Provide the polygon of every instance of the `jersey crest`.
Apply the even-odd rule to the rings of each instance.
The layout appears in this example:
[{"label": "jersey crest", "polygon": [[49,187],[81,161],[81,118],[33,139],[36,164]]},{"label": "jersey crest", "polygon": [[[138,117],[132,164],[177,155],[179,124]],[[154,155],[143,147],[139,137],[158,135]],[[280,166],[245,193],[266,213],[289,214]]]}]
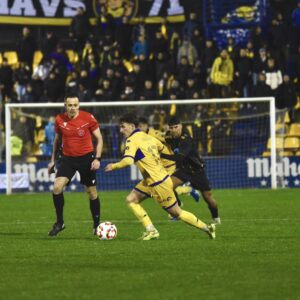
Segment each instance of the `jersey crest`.
[{"label": "jersey crest", "polygon": [[79,129],[78,131],[77,129],[78,136],[80,136],[81,137],[85,135],[85,130],[83,129]]}]

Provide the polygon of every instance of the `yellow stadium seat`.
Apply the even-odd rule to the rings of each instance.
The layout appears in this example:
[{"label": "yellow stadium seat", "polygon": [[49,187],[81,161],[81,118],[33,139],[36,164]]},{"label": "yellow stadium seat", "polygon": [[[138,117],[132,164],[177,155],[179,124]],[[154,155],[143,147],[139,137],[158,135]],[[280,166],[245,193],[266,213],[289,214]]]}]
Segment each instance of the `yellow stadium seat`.
[{"label": "yellow stadium seat", "polygon": [[295,106],[296,111],[298,109],[300,109],[300,96],[298,96],[296,105]]},{"label": "yellow stadium seat", "polygon": [[[283,149],[284,147],[284,138],[282,137],[276,137],[275,143],[276,145],[276,149]],[[271,149],[271,138],[269,138],[268,141],[267,145],[267,149]]]},{"label": "yellow stadium seat", "polygon": [[298,137],[286,137],[284,141],[284,149],[291,149],[298,150],[299,147],[300,149],[300,141]]},{"label": "yellow stadium seat", "polygon": [[1,65],[3,61],[2,58],[2,54],[0,52],[0,63]]},{"label": "yellow stadium seat", "polygon": [[288,134],[290,136],[295,136],[300,137],[300,124],[298,123],[294,123],[290,125],[290,128]]},{"label": "yellow stadium seat", "polygon": [[293,151],[281,151],[280,150],[279,155],[283,157],[293,156],[294,155]]},{"label": "yellow stadium seat", "polygon": [[41,143],[45,141],[45,133],[44,129],[41,129],[38,131],[37,138],[38,143]]},{"label": "yellow stadium seat", "polygon": [[264,151],[262,155],[264,157],[270,157],[271,155],[270,151]]},{"label": "yellow stadium seat", "polygon": [[66,52],[70,62],[73,63],[77,63],[79,59],[79,58],[78,54],[73,50],[70,49],[66,50]]},{"label": "yellow stadium seat", "polygon": [[284,122],[287,123],[291,123],[290,117],[288,112],[286,112],[284,116]]},{"label": "yellow stadium seat", "polygon": [[8,52],[4,52],[3,57],[7,58],[9,66],[10,65],[17,65],[18,63],[18,57],[16,52],[14,51],[6,51]]},{"label": "yellow stadium seat", "polygon": [[42,52],[38,50],[39,51],[35,51],[33,61],[33,70],[39,65],[43,57],[43,56]]},{"label": "yellow stadium seat", "polygon": [[300,150],[296,151],[295,155],[298,156],[300,156]]},{"label": "yellow stadium seat", "polygon": [[282,131],[286,130],[287,126],[286,124],[281,124],[283,123],[279,124],[280,123],[276,124],[276,133],[278,131]]},{"label": "yellow stadium seat", "polygon": [[276,127],[276,133],[277,137],[279,135],[281,136],[286,134],[287,132],[288,126],[287,124],[279,123],[281,124],[277,123],[275,129]]}]

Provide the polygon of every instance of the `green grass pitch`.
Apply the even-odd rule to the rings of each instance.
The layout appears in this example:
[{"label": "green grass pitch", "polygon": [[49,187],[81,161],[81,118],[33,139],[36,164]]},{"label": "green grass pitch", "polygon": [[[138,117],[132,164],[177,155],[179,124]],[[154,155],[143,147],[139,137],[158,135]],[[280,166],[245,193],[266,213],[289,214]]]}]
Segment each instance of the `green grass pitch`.
[{"label": "green grass pitch", "polygon": [[[124,202],[126,192],[101,192],[102,210],[102,220],[114,221],[118,229],[118,238],[113,241],[101,241],[91,234],[91,221],[88,202],[85,195],[81,193],[65,193],[65,217],[66,229],[58,237],[50,238],[46,235],[54,221],[54,211],[50,194],[18,194],[10,196],[0,195],[0,299],[143,299],[214,299],[300,299],[300,189],[286,189],[277,191],[267,190],[215,190],[214,194],[218,202],[222,223],[217,229],[217,239],[212,241],[203,233],[180,222],[169,221],[165,212],[151,199],[145,200],[144,205],[161,235],[159,240],[145,242],[136,239],[141,235],[143,228],[127,208]],[[193,212],[206,222],[210,221],[210,215],[203,200],[198,204],[188,197],[183,197],[184,208]]]}]

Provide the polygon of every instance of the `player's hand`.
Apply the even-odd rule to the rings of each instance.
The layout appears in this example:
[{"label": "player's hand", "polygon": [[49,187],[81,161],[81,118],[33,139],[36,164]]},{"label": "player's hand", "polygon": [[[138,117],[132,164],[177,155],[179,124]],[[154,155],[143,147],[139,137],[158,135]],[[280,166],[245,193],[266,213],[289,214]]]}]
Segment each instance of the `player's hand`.
[{"label": "player's hand", "polygon": [[99,169],[100,167],[100,161],[98,159],[94,159],[91,164],[91,170],[94,171]]},{"label": "player's hand", "polygon": [[49,175],[55,172],[54,169],[55,163],[54,162],[50,162],[48,165],[48,173]]},{"label": "player's hand", "polygon": [[114,164],[110,163],[107,165],[106,164],[105,171],[106,172],[108,172],[113,171],[112,165]]}]

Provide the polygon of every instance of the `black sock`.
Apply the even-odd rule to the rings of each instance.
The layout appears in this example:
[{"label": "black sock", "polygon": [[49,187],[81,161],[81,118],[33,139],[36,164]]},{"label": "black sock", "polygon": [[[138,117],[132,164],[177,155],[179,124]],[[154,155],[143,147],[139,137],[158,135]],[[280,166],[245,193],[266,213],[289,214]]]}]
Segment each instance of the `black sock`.
[{"label": "black sock", "polygon": [[96,199],[92,200],[90,198],[90,209],[92,216],[94,224],[95,227],[99,225],[100,219],[100,201],[98,196]]},{"label": "black sock", "polygon": [[211,213],[213,219],[216,218],[218,218],[219,214],[218,216],[218,209],[219,208],[215,207],[208,206]]},{"label": "black sock", "polygon": [[57,222],[58,223],[62,224],[64,223],[63,216],[64,198],[64,197],[63,193],[57,195],[53,194],[53,202],[56,210]]}]

